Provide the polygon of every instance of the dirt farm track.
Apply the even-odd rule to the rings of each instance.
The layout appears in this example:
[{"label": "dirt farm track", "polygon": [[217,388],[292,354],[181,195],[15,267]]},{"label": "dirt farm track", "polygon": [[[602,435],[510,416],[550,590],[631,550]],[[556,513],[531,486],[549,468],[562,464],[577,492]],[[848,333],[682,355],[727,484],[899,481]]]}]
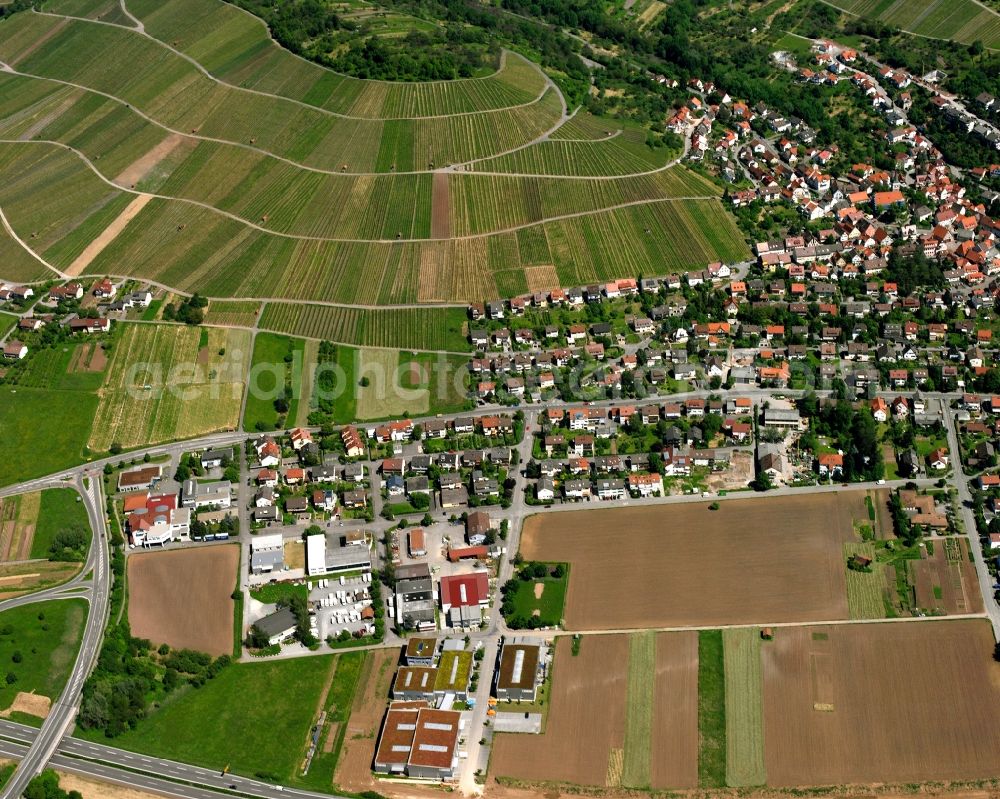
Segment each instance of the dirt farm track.
[{"label": "dirt farm track", "polygon": [[863,492],[848,491],[756,501],[726,501],[714,512],[704,503],[531,515],[525,523],[520,550],[526,559],[570,562],[571,573],[564,617],[568,630],[631,629],[657,627],[823,621],[848,619],[843,543],[852,540],[852,519],[868,519]]},{"label": "dirt farm track", "polygon": [[175,648],[188,648],[215,655],[230,654],[233,647],[234,604],[231,596],[235,584],[240,548],[234,544],[167,551],[153,551],[130,555],[128,559],[128,619],[133,635],[150,639],[155,644],[166,643]]}]

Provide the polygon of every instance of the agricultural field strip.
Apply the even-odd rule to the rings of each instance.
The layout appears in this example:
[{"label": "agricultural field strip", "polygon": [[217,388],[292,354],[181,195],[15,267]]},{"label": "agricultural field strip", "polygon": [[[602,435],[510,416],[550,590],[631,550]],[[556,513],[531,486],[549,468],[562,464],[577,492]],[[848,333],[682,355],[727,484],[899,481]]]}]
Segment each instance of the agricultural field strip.
[{"label": "agricultural field strip", "polygon": [[763,785],[766,781],[764,757],[763,697],[763,675],[760,653],[761,639],[758,627],[723,630],[726,689],[725,693],[726,705],[727,784],[732,787]]},{"label": "agricultural field strip", "polygon": [[[106,21],[33,10],[33,13],[53,18],[71,20],[85,24],[103,25],[124,30],[146,38],[191,64],[205,77],[217,83],[239,91],[287,102],[337,118],[372,121],[385,121],[411,119],[429,119],[476,115],[493,111],[507,111],[536,104],[550,87],[555,88],[555,84],[543,73],[544,81],[536,97],[524,103],[493,108],[451,113],[433,114],[405,117],[382,117],[360,116],[331,111],[321,106],[311,104],[286,96],[240,86],[221,80],[210,72],[196,59],[137,27],[128,27]],[[496,80],[496,76],[505,68],[503,62],[497,72],[483,78],[475,78],[466,80]],[[504,62],[508,52],[504,51]],[[387,81],[380,82],[395,85]]]},{"label": "agricultural field strip", "polygon": [[[969,0],[967,4],[957,2],[943,4],[948,12],[944,19],[934,19],[933,24],[921,30],[928,15],[933,11],[935,15],[940,13],[933,8],[938,0],[930,0],[921,11],[918,1],[904,8],[907,13],[917,10],[916,17],[906,16],[902,18],[896,13],[884,17],[882,13],[873,15],[868,3],[855,0],[821,0],[826,4],[840,11],[856,17],[877,19],[912,35],[932,40],[958,41],[971,44],[975,39],[983,39],[982,32],[986,32],[985,47],[991,50],[1000,50],[1000,14],[976,0]],[[960,17],[958,26],[942,26],[957,13]],[[892,10],[897,11],[896,4],[892,4]],[[966,16],[968,12],[972,12],[972,16]]]},{"label": "agricultural field strip", "polygon": [[[513,108],[467,114],[391,120],[322,116],[322,109],[302,104],[282,108],[286,98],[241,98],[239,89],[192,70],[186,61],[177,61],[170,50],[155,51],[146,46],[146,39],[118,35],[130,29],[35,13],[16,16],[1,29],[0,46],[7,72],[16,65],[24,70],[21,74],[63,79],[67,68],[74,70],[72,86],[97,90],[116,100],[118,92],[129,96],[123,102],[133,107],[141,105],[181,128],[201,133],[205,128],[222,136],[236,135],[270,155],[269,145],[316,166],[342,169],[352,162],[355,172],[364,173],[382,163],[385,172],[406,171],[405,166],[428,155],[430,163],[461,164],[472,159],[514,152],[541,140],[561,125],[566,115],[565,100],[555,84],[546,84],[537,102]],[[409,149],[400,151],[398,139],[402,126],[407,128],[402,141]],[[103,57],[106,51],[118,52],[118,64]],[[104,32],[93,37],[87,27],[95,25]],[[143,71],[131,67],[136,61],[147,65]],[[397,171],[396,162],[401,158],[406,159]]]},{"label": "agricultural field strip", "polygon": [[[265,234],[291,240],[319,242],[368,243],[396,244],[410,242],[428,242],[428,238],[354,238],[295,234],[269,229],[233,213],[194,199],[164,195],[153,192],[144,192],[122,187],[105,177],[87,156],[73,147],[57,141],[36,139],[28,142],[15,139],[0,139],[0,145],[46,145],[64,149],[74,154],[103,182],[115,190],[136,196],[147,195],[164,201],[189,204],[202,208]],[[453,236],[448,240],[478,239],[560,221],[595,215],[628,208],[666,203],[717,199],[715,195],[686,195],[679,196],[632,200],[585,210],[547,216],[539,219],[481,232]]]},{"label": "agricultural field strip", "polygon": [[[38,263],[54,273],[59,277],[63,277],[64,273],[44,260],[41,256],[30,248],[18,235],[11,226],[1,207],[0,209],[0,224],[13,241]],[[45,278],[41,278],[36,281],[22,281],[20,282],[38,283],[45,282]]]},{"label": "agricultural field strip", "polygon": [[[141,8],[135,15],[127,12],[146,33],[161,42],[171,42],[171,48],[184,41],[183,52],[193,57],[214,76],[227,83],[247,88],[268,81],[278,81],[277,91],[260,93],[292,99],[313,98],[309,105],[328,108],[332,101],[339,108],[371,110],[363,118],[386,118],[376,113],[387,108],[461,107],[468,107],[468,112],[517,107],[519,96],[529,97],[537,85],[545,82],[545,75],[533,62],[507,50],[501,51],[501,60],[496,72],[482,77],[440,81],[404,82],[355,78],[309,60],[286,49],[276,42],[264,20],[244,8],[215,0],[170,0],[161,3],[135,4]],[[428,116],[414,113],[411,118]]]},{"label": "agricultural field strip", "polygon": [[[316,166],[297,161],[265,148],[244,142],[210,136],[188,130],[182,131],[154,118],[131,103],[115,95],[96,88],[60,78],[20,70],[0,62],[0,76],[7,74],[40,81],[46,81],[104,97],[119,104],[151,124],[169,133],[193,140],[240,148],[263,156],[272,158],[301,170],[318,174],[345,177],[420,175],[428,174],[428,170],[354,171],[346,173],[339,169]],[[527,142],[507,151],[475,157],[457,165],[506,156],[543,140],[550,131],[546,131],[534,140]],[[563,177],[571,179],[586,179],[590,176],[568,176]],[[562,176],[540,174],[539,176],[558,178]],[[370,121],[389,121],[393,120],[365,120]],[[450,117],[435,117],[444,120]]]}]

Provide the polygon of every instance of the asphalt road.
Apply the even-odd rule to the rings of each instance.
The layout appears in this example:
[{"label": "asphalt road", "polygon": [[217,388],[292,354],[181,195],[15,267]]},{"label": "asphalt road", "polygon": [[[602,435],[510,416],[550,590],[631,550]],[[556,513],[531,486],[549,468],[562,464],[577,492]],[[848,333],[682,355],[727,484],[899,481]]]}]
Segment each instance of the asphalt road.
[{"label": "asphalt road", "polygon": [[[0,796],[6,799],[20,796],[30,780],[44,769],[56,751],[73,720],[80,701],[83,684],[96,661],[101,646],[107,618],[110,580],[108,557],[108,544],[101,479],[95,475],[86,488],[81,474],[77,479],[76,487],[83,499],[93,532],[91,548],[86,563],[77,578],[51,594],[48,598],[53,599],[66,595],[87,599],[89,607],[88,614],[77,659],[64,689]],[[88,573],[92,576],[89,581],[84,579]],[[38,599],[30,596],[25,599]]]}]

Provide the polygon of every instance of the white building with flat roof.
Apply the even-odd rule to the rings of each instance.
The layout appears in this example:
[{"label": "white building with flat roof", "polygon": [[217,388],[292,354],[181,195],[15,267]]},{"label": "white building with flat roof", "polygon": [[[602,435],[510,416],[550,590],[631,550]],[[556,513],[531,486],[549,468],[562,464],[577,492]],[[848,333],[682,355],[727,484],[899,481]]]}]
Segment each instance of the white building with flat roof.
[{"label": "white building with flat roof", "polygon": [[326,554],[326,536],[321,534],[319,535],[310,535],[306,537],[306,568],[308,576],[315,576],[327,573]]}]

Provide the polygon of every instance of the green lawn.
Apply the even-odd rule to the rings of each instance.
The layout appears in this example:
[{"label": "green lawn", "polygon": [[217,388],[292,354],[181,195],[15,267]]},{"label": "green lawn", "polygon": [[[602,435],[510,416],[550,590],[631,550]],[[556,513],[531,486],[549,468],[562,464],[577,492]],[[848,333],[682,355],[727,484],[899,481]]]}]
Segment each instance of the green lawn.
[{"label": "green lawn", "polygon": [[726,784],[727,768],[725,672],[722,630],[699,630],[698,701],[699,752],[698,762],[699,787],[706,788],[722,787]]},{"label": "green lawn", "polygon": [[[510,618],[520,617],[529,621],[537,610],[542,626],[556,626],[561,622],[569,575],[568,566],[567,571],[563,578],[546,577],[540,580],[533,579],[525,581],[518,579],[514,599],[514,610]],[[544,586],[541,597],[536,599],[535,592],[536,583]]]},{"label": "green lawn", "polygon": [[0,312],[0,337],[2,337],[8,333],[16,324],[18,320],[18,316],[8,313]]},{"label": "green lawn", "polygon": [[276,603],[282,599],[296,596],[300,596],[305,599],[308,595],[308,591],[307,587],[304,583],[299,585],[288,582],[280,582],[266,584],[257,589],[250,591],[251,596],[256,600],[263,603],[272,604]]},{"label": "green lawn", "polygon": [[243,422],[244,430],[274,430],[278,424],[279,414],[274,404],[279,388],[276,383],[285,380],[288,408],[286,419],[295,420],[302,379],[304,344],[303,340],[270,333],[259,333],[255,339],[250,376],[250,389],[248,393]]},{"label": "green lawn", "polygon": [[[63,688],[74,663],[87,612],[87,604],[81,599],[55,601],[20,607],[0,613],[0,672],[5,678],[0,681],[0,708],[8,709],[18,692],[35,692],[56,701]],[[11,684],[11,674],[15,679]]]},{"label": "green lawn", "polygon": [[[5,447],[4,457],[0,462],[0,485],[6,485],[41,476],[77,465],[84,459],[84,449],[89,437],[98,402],[97,394],[2,386],[0,390],[0,431],[4,431]],[[22,431],[15,436],[12,431]]]},{"label": "green lawn", "polygon": [[[127,749],[220,770],[228,765],[233,773],[290,783],[298,773],[330,670],[337,669],[332,694],[339,707],[349,714],[350,703],[342,697],[353,694],[353,685],[357,680],[357,670],[352,665],[339,669],[336,655],[272,661],[237,663],[230,666],[199,689],[187,688],[170,697],[160,708],[151,710],[148,717],[136,728],[115,739],[114,744]],[[340,656],[341,664],[356,653]]]},{"label": "green lawn", "polygon": [[47,558],[55,534],[61,530],[74,525],[78,525],[90,532],[90,525],[85,507],[77,492],[70,488],[53,488],[42,491],[40,509],[31,550],[31,558]]}]

